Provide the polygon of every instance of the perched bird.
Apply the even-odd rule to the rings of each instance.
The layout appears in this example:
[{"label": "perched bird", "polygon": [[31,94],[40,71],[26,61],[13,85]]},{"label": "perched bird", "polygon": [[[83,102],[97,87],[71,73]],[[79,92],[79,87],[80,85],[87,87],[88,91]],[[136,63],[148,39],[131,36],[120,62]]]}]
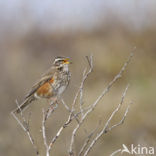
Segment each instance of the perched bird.
[{"label": "perched bird", "polygon": [[69,68],[69,64],[72,62],[69,62],[69,58],[65,57],[56,57],[52,66],[41,78],[38,82],[34,84],[34,85],[28,93],[25,98],[22,104],[12,112],[17,113],[19,113],[27,106],[33,101],[42,98],[47,98],[45,99],[55,98],[59,97],[65,90],[69,83],[71,74],[70,73]]}]

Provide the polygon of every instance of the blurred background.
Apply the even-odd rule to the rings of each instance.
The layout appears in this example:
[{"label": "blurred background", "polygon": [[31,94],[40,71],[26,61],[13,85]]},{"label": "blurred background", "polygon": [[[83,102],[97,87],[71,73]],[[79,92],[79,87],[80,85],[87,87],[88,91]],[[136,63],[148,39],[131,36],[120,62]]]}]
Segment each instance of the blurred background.
[{"label": "blurred background", "polygon": [[[0,71],[1,75],[0,88],[0,155],[5,156],[31,156],[35,155],[32,147],[26,135],[9,113],[16,107],[15,98],[20,102],[36,80],[51,66],[55,56],[69,56],[73,63],[71,66],[72,77],[70,85],[63,96],[66,103],[70,106],[76,91],[79,85],[83,70],[88,65],[84,57],[93,53],[94,65],[94,70],[88,79],[85,85],[85,92],[84,105],[86,106],[94,101],[104,88],[120,69],[134,47],[136,47],[133,59],[123,77],[113,87],[110,92],[106,95],[86,121],[86,122],[78,132],[76,139],[75,149],[78,151],[88,133],[95,129],[99,125],[99,131],[111,113],[120,101],[121,95],[127,83],[131,83],[127,94],[124,105],[118,115],[116,115],[111,124],[113,124],[120,120],[128,103],[132,100],[133,104],[131,108],[125,123],[111,132],[101,137],[92,150],[89,155],[106,156],[118,149],[124,144],[130,147],[131,144],[145,146],[156,146],[156,125],[155,121],[156,117],[156,99],[155,101],[156,76],[156,0],[150,0],[80,0],[75,1],[49,0],[41,1],[35,0],[31,1],[17,0],[0,0]],[[41,134],[42,108],[48,106],[47,100],[42,100],[33,103],[25,112],[26,116],[31,111],[32,113],[30,126],[42,156],[45,151]],[[49,139],[56,134],[59,127],[63,124],[66,119],[68,114],[64,107],[60,104],[58,108],[49,120],[47,126],[47,131]],[[52,155],[62,156],[67,154],[68,148],[70,141],[72,127],[77,123],[75,121],[71,126],[66,129],[57,141],[52,150]]]}]

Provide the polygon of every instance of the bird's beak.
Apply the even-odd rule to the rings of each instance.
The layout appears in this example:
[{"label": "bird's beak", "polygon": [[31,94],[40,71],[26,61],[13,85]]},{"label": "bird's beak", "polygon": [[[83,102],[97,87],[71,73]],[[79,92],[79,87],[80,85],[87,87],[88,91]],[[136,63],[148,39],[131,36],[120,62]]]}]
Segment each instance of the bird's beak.
[{"label": "bird's beak", "polygon": [[64,64],[71,64],[73,63],[69,61],[69,58],[68,58],[64,60]]}]

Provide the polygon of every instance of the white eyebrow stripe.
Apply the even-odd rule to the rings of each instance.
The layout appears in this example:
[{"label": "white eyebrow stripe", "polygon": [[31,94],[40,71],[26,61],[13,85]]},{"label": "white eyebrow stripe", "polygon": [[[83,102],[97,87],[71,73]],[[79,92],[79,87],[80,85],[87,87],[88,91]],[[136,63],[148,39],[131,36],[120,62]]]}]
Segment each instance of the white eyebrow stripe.
[{"label": "white eyebrow stripe", "polygon": [[56,61],[64,60],[61,58],[57,58],[57,59],[54,60]]}]

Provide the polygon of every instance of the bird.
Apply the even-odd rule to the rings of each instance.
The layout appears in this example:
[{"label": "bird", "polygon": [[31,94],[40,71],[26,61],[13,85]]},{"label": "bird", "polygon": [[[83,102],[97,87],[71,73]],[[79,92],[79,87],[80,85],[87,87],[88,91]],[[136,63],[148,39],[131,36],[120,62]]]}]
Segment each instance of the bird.
[{"label": "bird", "polygon": [[28,93],[25,97],[23,102],[12,112],[15,113],[21,113],[21,111],[34,101],[42,98],[49,99],[57,99],[66,89],[69,84],[70,80],[71,74],[69,70],[69,64],[71,64],[71,61],[69,61],[69,57],[57,56],[54,60],[53,64],[52,65],[48,71],[44,74],[41,77],[32,87]]}]

